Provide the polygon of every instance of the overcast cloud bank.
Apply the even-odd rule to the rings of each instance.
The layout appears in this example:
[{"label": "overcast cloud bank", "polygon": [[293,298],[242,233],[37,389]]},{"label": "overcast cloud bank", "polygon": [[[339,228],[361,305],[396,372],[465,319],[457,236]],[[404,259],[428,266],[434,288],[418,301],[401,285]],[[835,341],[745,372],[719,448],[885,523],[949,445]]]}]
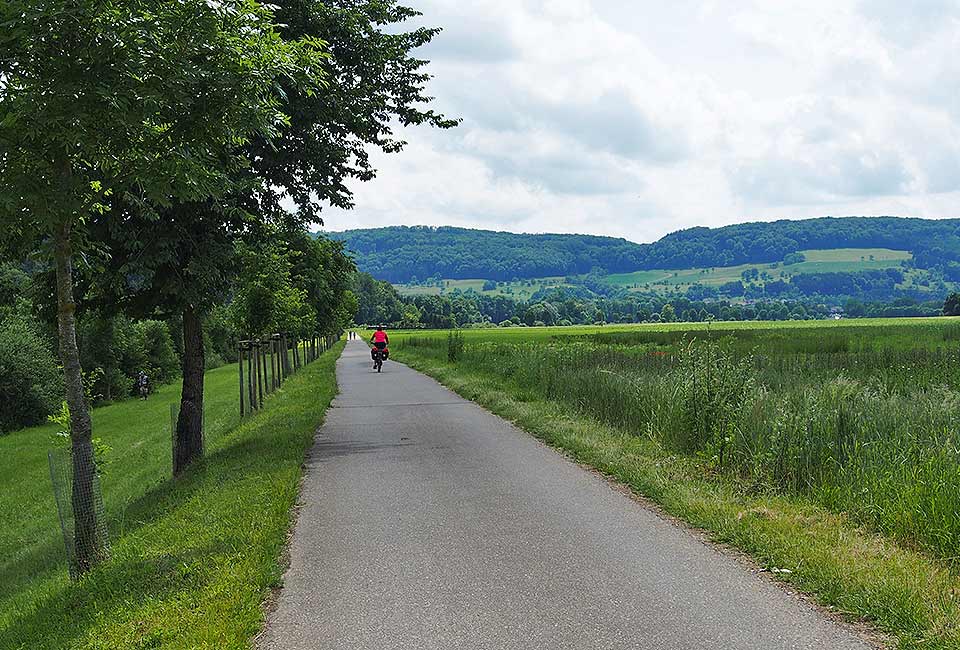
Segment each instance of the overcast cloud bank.
[{"label": "overcast cloud bank", "polygon": [[358,185],[355,211],[325,211],[326,226],[331,230],[401,224],[452,225],[523,232],[584,232],[647,241],[688,226],[832,215],[957,216],[960,198],[960,0],[831,0],[674,0],[670,3],[628,0],[410,0],[424,12],[423,24],[443,26],[444,32],[421,52],[435,77],[430,89],[440,110],[465,120],[455,131],[405,130],[408,147],[401,155],[377,155],[378,180]]}]

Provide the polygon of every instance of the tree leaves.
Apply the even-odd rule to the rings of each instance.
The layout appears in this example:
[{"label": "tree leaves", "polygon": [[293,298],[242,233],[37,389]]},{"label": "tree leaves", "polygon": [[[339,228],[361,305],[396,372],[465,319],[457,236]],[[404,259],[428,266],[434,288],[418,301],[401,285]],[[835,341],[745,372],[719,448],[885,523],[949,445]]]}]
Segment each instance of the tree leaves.
[{"label": "tree leaves", "polygon": [[64,5],[60,3],[18,0],[0,4],[0,22],[9,26],[0,58],[4,81],[0,97],[0,186],[17,189],[17,201],[0,201],[2,222],[20,221],[42,233],[69,214],[106,213],[106,205],[90,194],[106,195],[91,188],[94,181],[118,195],[129,191],[161,205],[177,200],[200,200],[232,192],[236,170],[245,166],[240,148],[254,137],[274,138],[287,123],[273,80],[284,79],[308,86],[318,77],[301,74],[307,67],[320,70],[320,41],[285,42],[275,30],[270,12],[251,0],[162,2],[158,0],[133,2],[81,0]]}]

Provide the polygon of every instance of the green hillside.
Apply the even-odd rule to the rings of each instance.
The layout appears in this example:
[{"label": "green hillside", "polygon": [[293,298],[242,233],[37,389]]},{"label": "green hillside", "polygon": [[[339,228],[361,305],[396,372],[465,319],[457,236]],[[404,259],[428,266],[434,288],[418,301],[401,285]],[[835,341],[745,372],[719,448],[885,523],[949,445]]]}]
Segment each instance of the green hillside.
[{"label": "green hillside", "polygon": [[[802,251],[839,251],[837,260],[824,253],[809,262],[847,262],[845,249],[902,251],[917,268],[935,270],[948,280],[960,282],[960,219],[935,220],[888,217],[848,217],[738,224],[721,228],[694,228],[673,233],[651,244],[640,244],[621,239],[586,235],[524,234],[445,227],[392,227],[330,234],[345,243],[361,270],[379,279],[413,287],[434,285],[441,280],[492,280],[514,284],[516,280],[592,275],[616,275],[641,271],[658,272],[671,269],[708,269],[780,263]],[[822,266],[820,272],[834,272],[844,266]],[[656,276],[643,274],[638,280],[648,282]],[[866,266],[857,269],[883,268]]]},{"label": "green hillside", "polygon": [[744,273],[754,270],[762,277],[773,279],[782,279],[805,273],[853,273],[868,270],[875,270],[900,267],[901,262],[913,259],[910,252],[875,248],[867,249],[847,248],[843,249],[799,251],[806,261],[788,265],[779,262],[770,264],[745,264],[727,267],[698,268],[640,271],[630,273],[609,275],[604,280],[611,285],[634,289],[647,289],[659,287],[676,288],[698,284],[709,286],[721,286],[726,283],[742,280]]},{"label": "green hillside", "polygon": [[[696,287],[718,289],[729,288],[730,283],[739,283],[744,287],[761,290],[769,284],[784,283],[791,287],[800,276],[816,279],[856,276],[871,272],[894,270],[897,275],[891,288],[916,291],[923,294],[932,292],[937,284],[927,270],[904,267],[904,263],[912,262],[912,254],[906,251],[881,248],[847,248],[843,249],[799,251],[804,260],[795,263],[747,264],[723,267],[648,270],[602,276],[558,276],[506,282],[493,282],[482,279],[453,280],[445,279],[424,283],[396,285],[401,294],[410,296],[445,295],[469,291],[488,296],[506,296],[517,300],[528,301],[537,294],[559,288],[571,289],[588,287],[594,292],[598,291],[596,282],[611,289],[633,292],[681,293]],[[734,288],[732,297],[738,297],[740,289]]]}]

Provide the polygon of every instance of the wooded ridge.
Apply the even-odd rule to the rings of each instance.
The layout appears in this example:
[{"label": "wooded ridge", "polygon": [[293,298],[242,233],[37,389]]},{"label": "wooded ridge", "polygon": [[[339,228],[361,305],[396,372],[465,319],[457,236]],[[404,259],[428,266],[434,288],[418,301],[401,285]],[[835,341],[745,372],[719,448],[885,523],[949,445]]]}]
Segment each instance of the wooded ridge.
[{"label": "wooded ridge", "polygon": [[939,220],[892,217],[827,217],[823,218],[737,224],[720,228],[697,227],[672,233],[651,244],[639,244],[618,238],[573,234],[522,234],[450,227],[400,226],[329,233],[334,238],[345,242],[361,270],[393,283],[413,283],[431,278],[508,280],[583,274],[594,272],[605,274],[654,269],[721,267],[741,264],[781,262],[789,254],[812,249],[861,248],[887,248],[912,252],[916,267],[941,270],[948,279],[960,280],[960,219]]}]

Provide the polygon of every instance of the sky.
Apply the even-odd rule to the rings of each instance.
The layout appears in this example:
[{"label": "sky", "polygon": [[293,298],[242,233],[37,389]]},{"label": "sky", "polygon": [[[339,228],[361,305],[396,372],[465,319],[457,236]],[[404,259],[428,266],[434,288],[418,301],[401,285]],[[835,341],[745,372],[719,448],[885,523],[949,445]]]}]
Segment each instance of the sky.
[{"label": "sky", "polygon": [[402,154],[374,154],[379,173],[375,181],[355,184],[356,208],[323,212],[327,230],[394,225],[448,225],[519,232],[591,233],[648,242],[681,228],[818,216],[879,215],[946,217],[960,216],[960,0],[407,0],[424,14],[418,23],[444,28],[433,43],[417,51],[434,77],[428,87],[436,109],[464,121],[455,129],[410,128],[401,131],[408,144]]}]

